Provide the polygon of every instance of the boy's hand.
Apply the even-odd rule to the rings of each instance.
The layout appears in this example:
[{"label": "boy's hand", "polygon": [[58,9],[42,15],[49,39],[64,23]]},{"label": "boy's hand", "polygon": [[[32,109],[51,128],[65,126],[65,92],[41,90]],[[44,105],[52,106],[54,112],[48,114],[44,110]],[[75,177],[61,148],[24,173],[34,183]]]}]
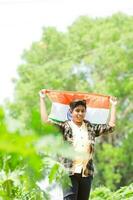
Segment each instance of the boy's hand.
[{"label": "boy's hand", "polygon": [[46,97],[46,90],[44,89],[42,90],[40,90],[39,93],[40,98],[44,98],[43,99]]},{"label": "boy's hand", "polygon": [[111,96],[110,99],[110,104],[116,106],[118,102],[116,97]]}]

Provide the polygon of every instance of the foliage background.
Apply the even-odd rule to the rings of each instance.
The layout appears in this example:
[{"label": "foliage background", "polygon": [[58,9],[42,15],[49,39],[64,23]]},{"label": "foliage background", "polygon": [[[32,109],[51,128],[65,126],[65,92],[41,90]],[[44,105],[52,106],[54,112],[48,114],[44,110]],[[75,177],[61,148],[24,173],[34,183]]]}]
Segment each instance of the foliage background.
[{"label": "foliage background", "polygon": [[[117,121],[115,133],[107,137],[98,138],[96,144],[95,163],[96,173],[93,184],[93,189],[102,186],[110,188],[109,195],[112,196],[111,191],[114,191],[133,182],[133,158],[132,154],[133,150],[133,127],[132,123],[133,119],[133,98],[133,32],[133,17],[125,15],[121,13],[117,13],[111,17],[103,18],[91,18],[84,16],[80,17],[70,26],[66,32],[59,32],[53,27],[44,27],[40,41],[33,42],[31,48],[24,51],[22,56],[23,62],[18,68],[18,79],[14,80],[15,87],[14,102],[6,102],[6,109],[10,118],[12,127],[16,127],[14,131],[10,131],[7,124],[3,109],[1,108],[0,144],[1,156],[0,167],[2,180],[0,183],[1,192],[0,194],[8,199],[10,197],[22,199],[22,193],[29,195],[28,198],[43,198],[47,196],[41,191],[36,194],[37,187],[35,182],[45,174],[49,173],[52,180],[60,181],[60,177],[65,176],[63,170],[55,162],[50,169],[45,159],[47,157],[51,158],[51,162],[55,160],[57,153],[63,149],[61,139],[57,130],[46,126],[42,125],[39,112],[39,100],[38,93],[41,88],[63,90],[84,91],[96,93],[100,93],[117,96],[119,101],[117,112]],[[41,141],[47,140],[50,144],[54,141],[56,147],[56,151],[45,141],[41,150],[36,144]],[[16,183],[14,179],[9,176],[12,172],[17,173],[16,178],[19,181]],[[99,196],[98,190],[102,193],[105,188],[97,188],[93,194]],[[50,103],[47,99],[47,107],[50,108]],[[56,138],[49,140],[49,136]],[[56,175],[58,170],[59,176]],[[131,184],[128,188],[132,188]],[[127,191],[124,187],[123,191]]]}]

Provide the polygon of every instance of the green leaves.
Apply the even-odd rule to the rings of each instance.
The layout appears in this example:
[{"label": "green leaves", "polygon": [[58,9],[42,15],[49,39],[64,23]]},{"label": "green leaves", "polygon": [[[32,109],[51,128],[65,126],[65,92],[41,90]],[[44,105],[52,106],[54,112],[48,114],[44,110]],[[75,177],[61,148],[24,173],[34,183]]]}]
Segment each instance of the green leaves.
[{"label": "green leaves", "polygon": [[50,184],[53,180],[56,180],[56,178],[58,171],[59,168],[59,164],[56,163],[51,169],[51,170],[48,177],[49,177]]},{"label": "green leaves", "polygon": [[91,199],[94,200],[92,199],[97,200],[107,200],[108,199],[109,200],[112,194],[112,192],[110,191],[111,190],[105,187],[100,187],[96,188],[93,192],[92,190],[91,196]]},{"label": "green leaves", "polygon": [[113,192],[107,188],[105,187],[100,187],[96,189],[93,191],[92,191],[91,195],[91,199],[94,200],[120,200],[120,199],[123,200],[132,200],[133,196],[133,184],[131,184],[128,186],[123,187],[118,190]]}]

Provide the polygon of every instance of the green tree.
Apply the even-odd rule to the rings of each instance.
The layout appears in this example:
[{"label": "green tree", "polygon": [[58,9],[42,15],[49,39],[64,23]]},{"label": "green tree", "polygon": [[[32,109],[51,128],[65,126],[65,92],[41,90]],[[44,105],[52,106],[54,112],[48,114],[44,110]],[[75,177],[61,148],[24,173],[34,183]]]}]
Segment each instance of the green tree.
[{"label": "green tree", "polygon": [[[117,96],[119,100],[119,104],[117,112],[117,123],[115,133],[109,137],[101,138],[100,143],[97,147],[97,151],[102,152],[103,148],[104,150],[105,157],[101,157],[101,154],[97,154],[96,159],[96,163],[97,169],[103,170],[102,176],[99,171],[97,176],[101,183],[109,184],[113,188],[132,182],[130,175],[132,172],[132,164],[127,164],[131,158],[131,141],[124,138],[133,137],[133,127],[132,123],[133,117],[132,113],[133,109],[132,97],[133,95],[133,69],[132,71],[133,61],[132,57],[133,51],[133,17],[118,13],[111,17],[103,18],[97,18],[93,19],[86,16],[83,16],[78,19],[69,27],[67,32],[63,33],[59,32],[53,27],[44,28],[40,41],[34,42],[29,50],[25,50],[22,57],[24,62],[18,68],[18,72],[19,78],[15,82],[15,91],[14,102],[9,104],[10,113],[15,118],[21,121],[26,129],[37,131],[40,135],[44,133],[44,129],[40,121],[38,92],[41,88],[61,90],[87,91],[89,92],[109,94]],[[110,169],[114,168],[113,174],[106,167],[99,164],[101,162],[106,162],[106,156],[109,154],[114,160],[108,162]],[[104,147],[103,142],[109,143],[113,146],[108,145]],[[129,156],[126,157],[122,152],[128,152]],[[51,103],[47,102],[49,108]],[[124,170],[121,166],[125,166]],[[116,176],[114,173],[117,170]],[[127,178],[124,177],[128,174]]]}]

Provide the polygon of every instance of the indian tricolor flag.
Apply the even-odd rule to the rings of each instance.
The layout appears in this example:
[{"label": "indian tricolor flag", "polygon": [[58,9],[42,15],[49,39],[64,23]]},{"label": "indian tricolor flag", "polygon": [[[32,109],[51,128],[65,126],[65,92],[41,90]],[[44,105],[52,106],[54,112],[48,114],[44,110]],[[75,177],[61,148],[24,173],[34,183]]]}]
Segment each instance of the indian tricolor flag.
[{"label": "indian tricolor flag", "polygon": [[45,90],[47,95],[51,101],[52,102],[51,111],[49,117],[50,120],[62,121],[69,120],[71,119],[71,115],[69,109],[69,105],[71,101],[76,100],[86,100],[87,104],[87,110],[86,114],[85,119],[91,122],[92,123],[100,124],[104,124],[107,123],[109,115],[109,112],[110,104],[109,102],[110,96],[107,96],[99,94],[94,94],[78,92],[68,91],[61,91],[49,90]]}]

